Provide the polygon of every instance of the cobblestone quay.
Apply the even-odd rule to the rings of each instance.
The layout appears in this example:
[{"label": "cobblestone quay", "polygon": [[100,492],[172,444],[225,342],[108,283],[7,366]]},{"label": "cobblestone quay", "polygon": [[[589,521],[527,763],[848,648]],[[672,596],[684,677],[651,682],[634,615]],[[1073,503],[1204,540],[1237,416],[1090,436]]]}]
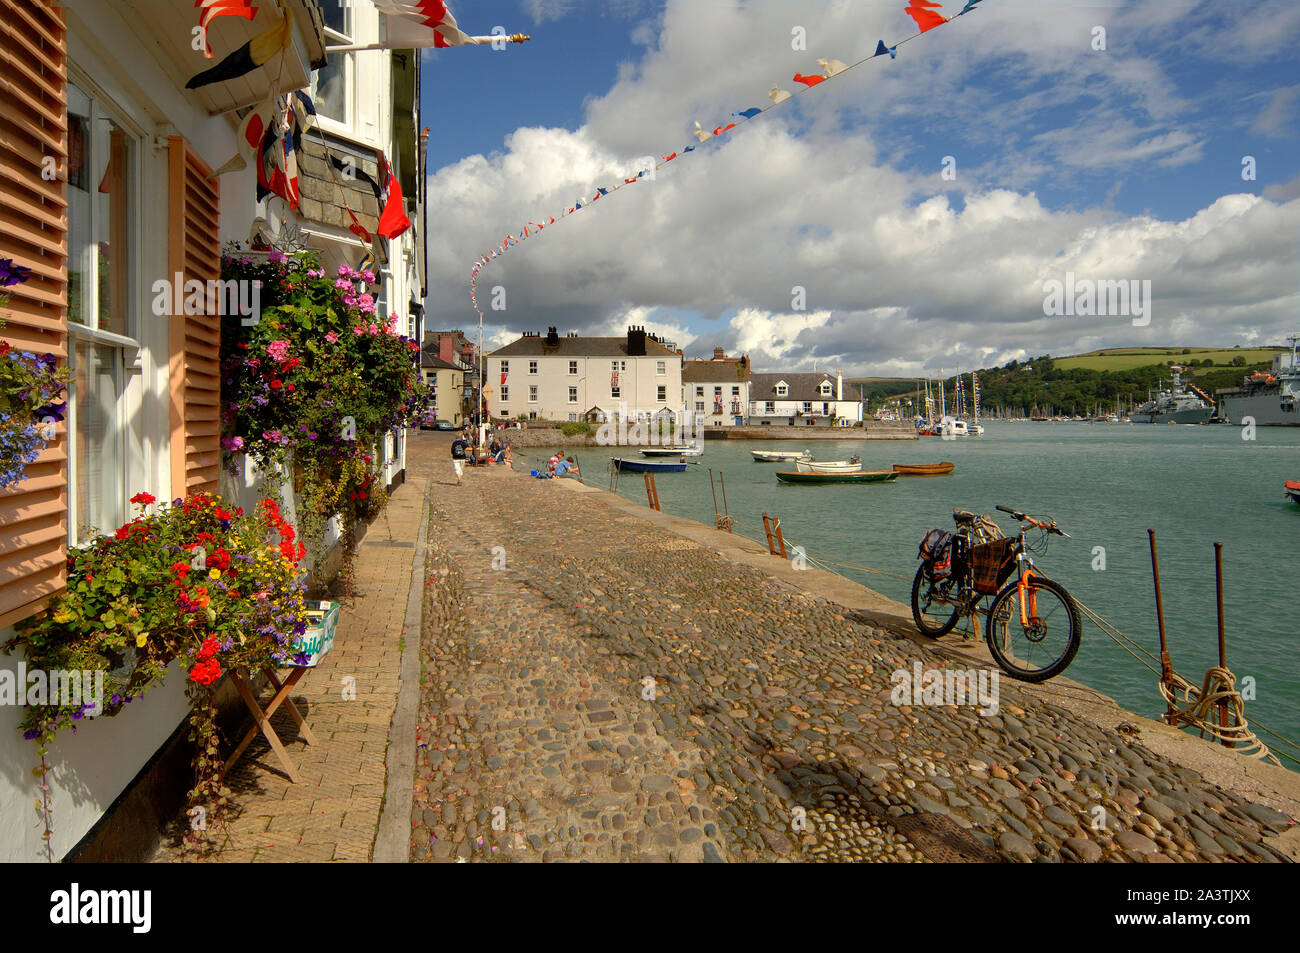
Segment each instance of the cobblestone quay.
[{"label": "cobblestone quay", "polygon": [[431,449],[432,506],[421,653],[421,696],[412,820],[412,861],[923,861],[951,859],[1023,861],[1286,861],[1295,832],[1287,814],[1235,794],[1123,735],[1002,679],[997,714],[984,715],[974,706],[900,705],[891,701],[892,672],[955,664],[852,613],[628,513],[601,492],[582,492],[500,468],[472,469],[458,488],[440,446]]}]

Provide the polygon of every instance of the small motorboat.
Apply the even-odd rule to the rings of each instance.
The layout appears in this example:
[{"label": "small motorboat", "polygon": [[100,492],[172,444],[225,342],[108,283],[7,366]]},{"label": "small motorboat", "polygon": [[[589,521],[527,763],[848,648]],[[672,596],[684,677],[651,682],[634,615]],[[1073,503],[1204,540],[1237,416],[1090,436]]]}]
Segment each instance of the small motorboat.
[{"label": "small motorboat", "polygon": [[1293,503],[1300,504],[1300,481],[1285,481],[1285,492],[1288,497]]},{"label": "small motorboat", "polygon": [[754,460],[758,462],[796,462],[800,460],[807,461],[813,459],[811,454],[808,450],[798,451],[776,450],[771,451],[759,450],[750,450]]},{"label": "small motorboat", "polygon": [[857,470],[858,471],[820,472],[777,471],[776,476],[780,482],[792,484],[826,484],[887,483],[896,481],[899,474],[891,470],[875,470],[871,471]]},{"label": "small motorboat", "polygon": [[849,461],[822,461],[800,460],[796,461],[796,468],[798,472],[806,473],[810,472],[817,473],[854,472],[862,470],[861,458],[855,454]]},{"label": "small motorboat", "polygon": [[899,464],[893,464],[893,470],[902,476],[933,476],[951,473],[956,468],[954,463],[946,461],[932,464],[913,464],[909,465]]},{"label": "small motorboat", "polygon": [[701,456],[703,452],[703,447],[690,445],[682,445],[680,446],[652,447],[643,449],[639,452],[645,457],[694,457]]},{"label": "small motorboat", "polygon": [[675,462],[665,461],[639,460],[627,459],[615,457],[612,461],[612,466],[619,471],[628,472],[647,472],[652,473],[681,472],[685,471],[687,464],[684,457]]}]

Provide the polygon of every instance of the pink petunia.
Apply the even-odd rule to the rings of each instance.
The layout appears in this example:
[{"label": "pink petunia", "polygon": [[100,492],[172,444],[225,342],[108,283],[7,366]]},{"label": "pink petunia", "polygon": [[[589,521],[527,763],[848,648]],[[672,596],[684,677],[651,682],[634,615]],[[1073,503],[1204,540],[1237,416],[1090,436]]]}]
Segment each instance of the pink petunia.
[{"label": "pink petunia", "polygon": [[350,291],[353,286],[351,281],[346,278],[339,277],[334,284],[335,289]]},{"label": "pink petunia", "polygon": [[333,331],[329,331],[325,336],[325,340],[329,343],[334,343],[338,341],[338,334]]},{"label": "pink petunia", "polygon": [[362,336],[366,334],[366,329],[365,325],[358,325],[353,328],[355,336]]}]

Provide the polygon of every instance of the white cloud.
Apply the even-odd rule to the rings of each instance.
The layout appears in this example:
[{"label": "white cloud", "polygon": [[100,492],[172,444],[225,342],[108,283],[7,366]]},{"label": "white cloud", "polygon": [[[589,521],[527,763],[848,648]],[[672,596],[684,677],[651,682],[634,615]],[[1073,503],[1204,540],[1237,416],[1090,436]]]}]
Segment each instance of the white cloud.
[{"label": "white cloud", "polygon": [[[870,63],[662,167],[653,182],[638,182],[551,226],[483,269],[479,291],[500,283],[509,290],[509,311],[487,313],[495,341],[548,326],[610,335],[638,322],[687,348],[720,346],[752,354],[757,369],[840,365],[852,374],[915,373],[1107,346],[1180,341],[1206,344],[1278,339],[1294,325],[1296,241],[1300,210],[1294,187],[1254,195],[1207,195],[1200,211],[1179,221],[1116,214],[1100,196],[1098,208],[1046,208],[1031,184],[1159,163],[1171,175],[1201,155],[1206,136],[1193,124],[1178,121],[1187,105],[1154,62],[1134,57],[1131,47],[1175,29],[1167,5],[1141,4],[1116,10],[1063,6],[1029,25],[1026,6],[992,5],[903,49],[895,63]],[[551,215],[634,171],[648,148],[681,149],[693,119],[711,125],[738,106],[768,104],[762,92],[828,53],[848,62],[870,53],[878,36],[900,33],[896,8],[818,3],[797,14],[787,5],[683,2],[668,3],[659,38],[607,93],[589,102],[586,125],[576,130],[520,128],[493,157],[473,156],[433,173],[429,182],[430,315],[441,322],[464,322],[471,259],[542,214]],[[1127,318],[1045,317],[1042,282],[1067,272],[1100,279],[1150,279],[1154,298],[1151,326],[1135,329]],[[929,169],[903,163],[886,118],[896,113],[950,124],[955,153],[967,142],[995,150],[984,168],[961,165],[957,183],[940,179],[938,153]],[[991,96],[979,76],[991,63],[1011,60],[1025,95]],[[1054,97],[1073,105],[1049,134],[1028,121],[1049,109]],[[1109,56],[1088,49],[1088,29],[1101,18],[1108,26]],[[1243,26],[1248,35],[1224,39],[1233,49],[1272,49],[1261,33]],[[788,49],[792,25],[808,30],[808,53]],[[794,287],[805,289],[807,312],[794,311]]]}]

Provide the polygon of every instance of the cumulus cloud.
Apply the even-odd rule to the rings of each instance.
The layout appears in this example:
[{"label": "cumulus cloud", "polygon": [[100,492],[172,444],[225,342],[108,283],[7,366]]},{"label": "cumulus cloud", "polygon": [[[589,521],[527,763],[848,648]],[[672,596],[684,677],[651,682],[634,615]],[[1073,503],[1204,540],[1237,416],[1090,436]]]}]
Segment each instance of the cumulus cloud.
[{"label": "cumulus cloud", "polygon": [[[1155,163],[1174,173],[1202,155],[1206,132],[1181,118],[1188,105],[1155,61],[1141,56],[1142,45],[1171,42],[1168,3],[1109,9],[1061,5],[1026,29],[1027,7],[993,6],[904,48],[895,63],[870,63],[659,169],[654,181],[638,182],[545,229],[481,271],[479,298],[485,305],[495,284],[507,290],[507,310],[486,312],[493,343],[548,327],[615,335],[634,322],[674,340],[693,357],[719,346],[752,354],[757,370],[840,366],[849,374],[904,375],[1105,346],[1270,341],[1293,329],[1300,203],[1293,186],[1251,194],[1206,195],[1200,210],[1177,221],[1115,213],[1103,194],[1118,172]],[[877,37],[899,31],[884,7],[831,3],[792,13],[792,5],[682,2],[666,7],[657,38],[604,95],[592,98],[580,129],[520,128],[490,157],[472,156],[432,173],[429,183],[430,320],[460,326],[468,320],[467,277],[472,259],[541,215],[550,216],[635,172],[648,149],[680,149],[695,118],[710,126],[739,106],[766,105],[765,89],[828,53],[848,62],[870,53]],[[1080,278],[1151,280],[1151,325],[1135,328],[1128,317],[1052,317],[1044,314],[1044,284],[1071,272]],[[909,146],[896,124],[941,124],[960,165],[956,182],[941,179],[939,155],[924,167],[906,158]],[[1035,188],[1105,174],[1095,207],[1048,207]],[[1253,26],[1223,42],[1264,55],[1279,48]],[[1089,31],[1104,16],[1110,57],[1089,48]],[[807,31],[808,52],[790,50],[792,28]],[[1065,101],[1064,119],[1043,129],[1042,116]],[[1023,94],[994,96],[993,83],[1023,86]],[[1300,19],[1278,13],[1284,29],[1300,34]],[[1190,42],[1204,41],[1194,22]]]}]

